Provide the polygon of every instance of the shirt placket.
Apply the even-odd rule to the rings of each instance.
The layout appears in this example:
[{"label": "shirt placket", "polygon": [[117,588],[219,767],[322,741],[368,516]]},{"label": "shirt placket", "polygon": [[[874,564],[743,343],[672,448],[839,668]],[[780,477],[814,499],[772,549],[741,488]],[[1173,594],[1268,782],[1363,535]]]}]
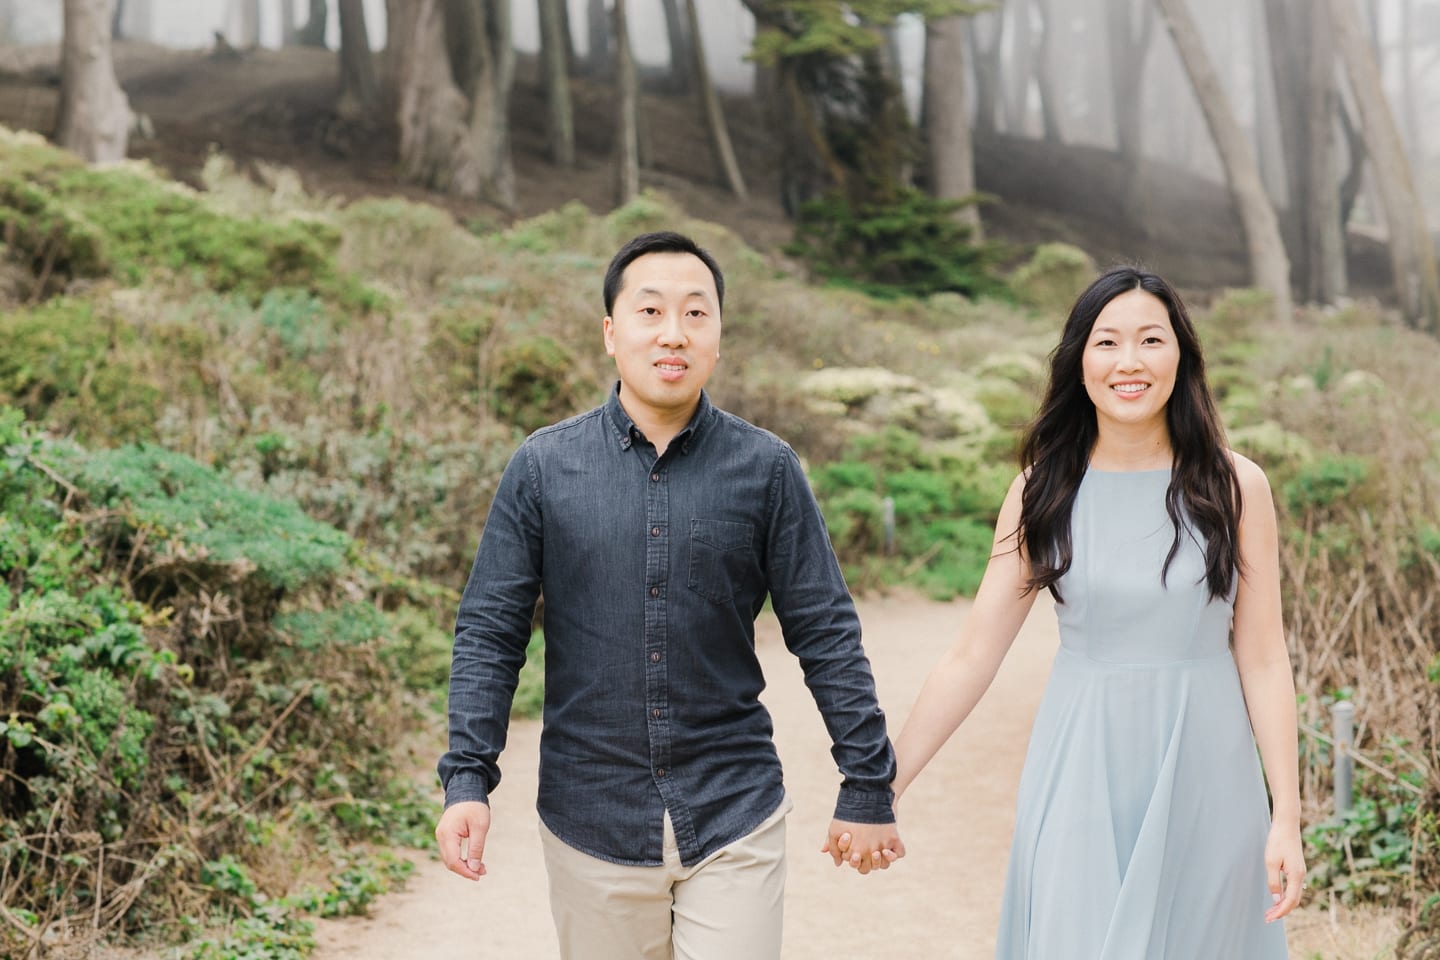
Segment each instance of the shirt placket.
[{"label": "shirt placket", "polygon": [[644,607],[645,707],[649,736],[651,775],[667,807],[673,806],[671,756],[671,729],[669,718],[667,603],[670,575],[670,534],[668,465],[658,460],[652,464],[646,483],[646,566]]}]

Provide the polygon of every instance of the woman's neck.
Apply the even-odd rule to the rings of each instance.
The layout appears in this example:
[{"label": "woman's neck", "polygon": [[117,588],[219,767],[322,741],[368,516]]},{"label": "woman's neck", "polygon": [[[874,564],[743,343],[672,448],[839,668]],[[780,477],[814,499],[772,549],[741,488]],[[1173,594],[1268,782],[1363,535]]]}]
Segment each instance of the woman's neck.
[{"label": "woman's neck", "polygon": [[1090,457],[1090,467],[1100,470],[1131,471],[1169,468],[1174,460],[1167,427],[1163,423],[1155,426],[1105,425],[1101,427]]}]

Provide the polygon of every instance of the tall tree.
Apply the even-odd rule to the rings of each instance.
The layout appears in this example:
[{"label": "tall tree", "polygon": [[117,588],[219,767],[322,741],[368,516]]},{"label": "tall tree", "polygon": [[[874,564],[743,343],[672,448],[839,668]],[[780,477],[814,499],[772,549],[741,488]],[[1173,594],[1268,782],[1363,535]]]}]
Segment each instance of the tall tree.
[{"label": "tall tree", "polygon": [[638,78],[630,47],[625,0],[614,0],[613,20],[617,81],[617,112],[615,157],[616,165],[616,205],[624,205],[639,195],[639,101]]},{"label": "tall tree", "polygon": [[615,51],[613,45],[613,31],[611,18],[607,14],[604,0],[587,0],[586,11],[587,36],[588,40],[585,72],[594,77],[609,78],[614,71]]},{"label": "tall tree", "polygon": [[129,103],[116,78],[111,51],[112,15],[115,0],[64,0],[60,106],[55,140],[62,146],[78,154],[88,162],[100,164],[119,162],[126,154],[131,117]]},{"label": "tall tree", "polygon": [[1270,63],[1278,109],[1277,117],[1284,162],[1295,286],[1309,302],[1330,303],[1345,292],[1346,284],[1336,129],[1338,97],[1335,54],[1329,11],[1325,4],[1314,4],[1308,0],[1266,0],[1264,7]]},{"label": "tall tree", "polygon": [[974,68],[976,95],[975,133],[982,137],[994,135],[998,130],[997,111],[1001,95],[1001,51],[1006,0],[996,0],[995,4],[984,13],[976,17],[972,29],[967,31]]},{"label": "tall tree", "polygon": [[507,112],[513,65],[507,2],[493,0],[410,0],[391,6],[390,34],[395,50],[399,97],[400,163],[403,177],[440,191],[468,197],[481,197],[509,209],[514,205],[514,173],[511,165]]},{"label": "tall tree", "polygon": [[1008,80],[1002,85],[1006,132],[1016,136],[1026,136],[1029,107],[1029,92],[1036,64],[1035,32],[1032,28],[1032,0],[1011,0],[1006,4],[1004,15],[1009,21],[1011,40]]},{"label": "tall tree", "polygon": [[1255,156],[1231,108],[1218,74],[1207,53],[1197,26],[1184,0],[1155,0],[1186,71],[1220,157],[1245,233],[1253,283],[1271,295],[1276,318],[1283,323],[1291,321],[1293,310],[1288,260],[1276,215],[1265,191]]},{"label": "tall tree", "polygon": [[682,0],[662,0],[669,51],[670,66],[667,86],[675,93],[688,93],[692,91],[694,55],[690,48],[699,42],[698,34],[690,32],[691,21],[682,9]]},{"label": "tall tree", "polygon": [[748,198],[748,191],[734,152],[721,102],[710,77],[700,27],[696,0],[685,0],[688,31],[691,39],[690,48],[691,63],[689,68],[699,95],[714,159],[730,190],[740,199]]},{"label": "tall tree", "polygon": [[1391,263],[1402,312],[1413,327],[1440,333],[1440,279],[1437,275],[1434,251],[1404,145],[1382,85],[1379,68],[1366,40],[1360,14],[1352,0],[1329,0],[1335,39],[1359,111],[1366,149],[1371,161],[1385,214]]},{"label": "tall tree", "polygon": [[295,45],[298,41],[299,33],[296,21],[296,0],[280,0],[281,45],[286,47]]},{"label": "tall tree", "polygon": [[1154,23],[1153,9],[1148,0],[1140,0],[1138,8],[1133,0],[1106,0],[1107,36],[1110,46],[1111,89],[1117,147],[1121,156],[1132,170],[1139,164],[1143,151],[1144,108],[1143,101],[1145,90],[1143,76]]},{"label": "tall tree", "polygon": [[326,41],[328,10],[327,0],[309,0],[307,24],[298,32],[298,43],[304,46],[319,47],[326,47]]},{"label": "tall tree", "polygon": [[357,118],[370,115],[378,102],[378,87],[365,18],[363,0],[339,0],[338,6],[340,33],[340,95],[337,111],[342,117]]},{"label": "tall tree", "polygon": [[569,44],[564,24],[566,0],[539,0],[542,71],[547,108],[546,129],[550,155],[555,164],[566,168],[575,166],[575,142],[573,110],[569,81]]},{"label": "tall tree", "polygon": [[[957,15],[927,20],[924,60],[924,131],[928,148],[929,176],[933,195],[943,199],[968,198],[975,193],[974,165],[968,111],[966,48],[967,17]],[[956,210],[956,217],[971,227],[973,239],[980,240],[981,224],[977,207],[969,202]]]},{"label": "tall tree", "polygon": [[236,31],[233,40],[233,45],[242,49],[251,49],[258,46],[261,26],[260,0],[232,0],[231,16],[226,18],[235,24]]},{"label": "tall tree", "polygon": [[1040,31],[1037,47],[1038,58],[1035,73],[1036,84],[1039,95],[1044,139],[1048,143],[1060,143],[1062,139],[1059,112],[1059,96],[1055,88],[1054,69],[1055,58],[1053,44],[1056,28],[1055,0],[1036,0],[1035,9],[1039,17]]},{"label": "tall tree", "polygon": [[1415,12],[1415,0],[1400,0],[1400,73],[1405,133],[1412,170],[1422,170],[1425,156],[1424,126],[1421,120],[1420,100],[1422,95],[1420,79],[1416,75],[1414,52],[1417,28]]}]

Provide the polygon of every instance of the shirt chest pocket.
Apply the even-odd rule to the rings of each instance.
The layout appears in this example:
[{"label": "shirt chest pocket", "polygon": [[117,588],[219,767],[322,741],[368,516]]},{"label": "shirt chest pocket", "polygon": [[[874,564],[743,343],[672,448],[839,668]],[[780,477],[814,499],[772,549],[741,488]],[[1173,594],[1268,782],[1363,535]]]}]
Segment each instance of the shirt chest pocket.
[{"label": "shirt chest pocket", "polygon": [[692,518],[690,530],[688,584],[692,591],[713,603],[729,603],[745,585],[755,581],[759,575],[757,559],[753,547],[754,528],[750,523]]}]

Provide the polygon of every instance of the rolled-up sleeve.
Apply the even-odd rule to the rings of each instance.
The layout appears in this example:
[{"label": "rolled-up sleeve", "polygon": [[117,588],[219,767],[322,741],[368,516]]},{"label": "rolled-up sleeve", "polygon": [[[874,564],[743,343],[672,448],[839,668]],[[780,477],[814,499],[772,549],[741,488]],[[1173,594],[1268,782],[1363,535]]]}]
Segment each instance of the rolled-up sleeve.
[{"label": "rolled-up sleeve", "polygon": [[836,818],[861,823],[894,822],[892,782],[896,771],[893,749],[887,734],[884,714],[878,703],[872,669],[862,647],[860,621],[836,559],[818,506],[796,454],[784,444],[774,466],[769,507],[770,520],[766,562],[771,598],[788,648],[800,661],[804,676],[832,740],[832,755],[843,777],[835,813]]},{"label": "rolled-up sleeve", "polygon": [[506,743],[510,710],[529,638],[534,611],[541,587],[543,535],[539,478],[532,452],[523,444],[506,468],[494,497],[457,614],[448,700],[449,744],[437,767],[447,806],[463,801],[486,801],[500,780],[498,758]]}]

